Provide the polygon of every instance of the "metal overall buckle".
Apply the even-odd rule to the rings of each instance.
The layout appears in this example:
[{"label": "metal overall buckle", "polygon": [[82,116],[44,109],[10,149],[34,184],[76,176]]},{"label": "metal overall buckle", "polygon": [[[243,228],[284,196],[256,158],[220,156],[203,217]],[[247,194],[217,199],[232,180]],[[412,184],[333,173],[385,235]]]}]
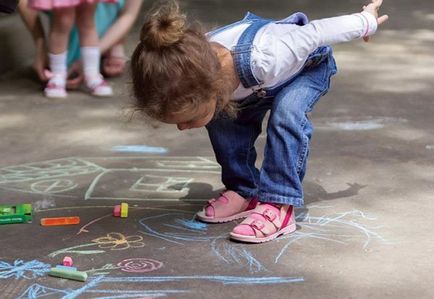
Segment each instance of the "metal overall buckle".
[{"label": "metal overall buckle", "polygon": [[259,85],[257,89],[253,89],[253,90],[257,97],[262,98],[266,96],[267,94],[266,90],[265,90],[260,86],[263,84]]}]

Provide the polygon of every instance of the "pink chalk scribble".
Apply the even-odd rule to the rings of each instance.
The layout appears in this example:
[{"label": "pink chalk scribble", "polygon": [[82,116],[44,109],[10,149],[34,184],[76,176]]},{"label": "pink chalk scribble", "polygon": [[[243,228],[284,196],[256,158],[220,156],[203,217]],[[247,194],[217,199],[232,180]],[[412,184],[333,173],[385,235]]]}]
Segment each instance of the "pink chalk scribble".
[{"label": "pink chalk scribble", "polygon": [[126,272],[135,273],[139,273],[150,272],[159,269],[163,266],[162,262],[151,259],[145,258],[130,258],[132,259],[127,259],[122,261],[117,264],[118,267],[120,267],[122,271]]}]

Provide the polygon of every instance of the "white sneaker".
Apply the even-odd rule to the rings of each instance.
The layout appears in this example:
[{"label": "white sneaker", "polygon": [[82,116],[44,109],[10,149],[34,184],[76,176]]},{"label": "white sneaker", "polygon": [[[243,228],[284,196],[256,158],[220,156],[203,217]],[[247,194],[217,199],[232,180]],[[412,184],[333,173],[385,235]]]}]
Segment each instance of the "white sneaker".
[{"label": "white sneaker", "polygon": [[51,98],[64,98],[68,95],[67,94],[65,87],[65,80],[60,76],[53,76],[48,82],[46,88],[44,89],[44,93],[46,97]]},{"label": "white sneaker", "polygon": [[89,80],[87,83],[88,88],[90,89],[90,93],[95,96],[102,97],[108,97],[113,95],[113,91],[111,87],[101,76],[100,77],[93,80]]}]

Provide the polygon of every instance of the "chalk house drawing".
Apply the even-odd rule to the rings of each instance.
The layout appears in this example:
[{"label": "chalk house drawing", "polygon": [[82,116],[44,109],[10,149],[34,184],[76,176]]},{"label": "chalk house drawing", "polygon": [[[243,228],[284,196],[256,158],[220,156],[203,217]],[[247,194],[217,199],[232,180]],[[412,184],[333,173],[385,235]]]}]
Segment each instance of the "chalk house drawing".
[{"label": "chalk house drawing", "polygon": [[101,157],[87,158],[75,157],[30,163],[0,168],[0,189],[37,194],[63,197],[68,196],[89,199],[118,199],[119,197],[130,200],[164,200],[175,201],[188,195],[190,183],[196,181],[213,186],[220,179],[220,167],[213,159],[204,157],[159,157]]},{"label": "chalk house drawing", "polygon": [[173,177],[150,175],[145,175],[136,182],[130,189],[131,191],[146,192],[178,192],[183,193],[189,190],[187,185],[194,180],[192,178],[182,177]]}]

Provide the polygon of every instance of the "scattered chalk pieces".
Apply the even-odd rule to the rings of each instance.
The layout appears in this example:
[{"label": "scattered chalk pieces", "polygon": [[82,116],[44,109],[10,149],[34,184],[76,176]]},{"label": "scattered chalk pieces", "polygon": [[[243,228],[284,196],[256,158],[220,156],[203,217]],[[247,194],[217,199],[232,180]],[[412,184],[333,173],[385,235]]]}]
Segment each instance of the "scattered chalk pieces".
[{"label": "scattered chalk pieces", "polygon": [[113,216],[116,217],[120,217],[121,215],[121,205],[115,205],[113,212]]},{"label": "scattered chalk pieces", "polygon": [[121,203],[121,218],[125,218],[128,217],[128,204],[126,203]]},{"label": "scattered chalk pieces", "polygon": [[66,256],[65,258],[64,256],[63,262],[63,266],[71,267],[73,264],[72,258],[68,256]]},{"label": "scattered chalk pieces", "polygon": [[78,216],[74,216],[72,217],[66,217],[46,218],[42,218],[41,221],[41,225],[44,226],[52,226],[71,225],[75,225],[80,223],[80,219]]},{"label": "scattered chalk pieces", "polygon": [[129,208],[128,203],[122,203],[119,205],[115,205],[113,211],[113,216],[116,217],[127,218],[128,216],[128,210]]}]

